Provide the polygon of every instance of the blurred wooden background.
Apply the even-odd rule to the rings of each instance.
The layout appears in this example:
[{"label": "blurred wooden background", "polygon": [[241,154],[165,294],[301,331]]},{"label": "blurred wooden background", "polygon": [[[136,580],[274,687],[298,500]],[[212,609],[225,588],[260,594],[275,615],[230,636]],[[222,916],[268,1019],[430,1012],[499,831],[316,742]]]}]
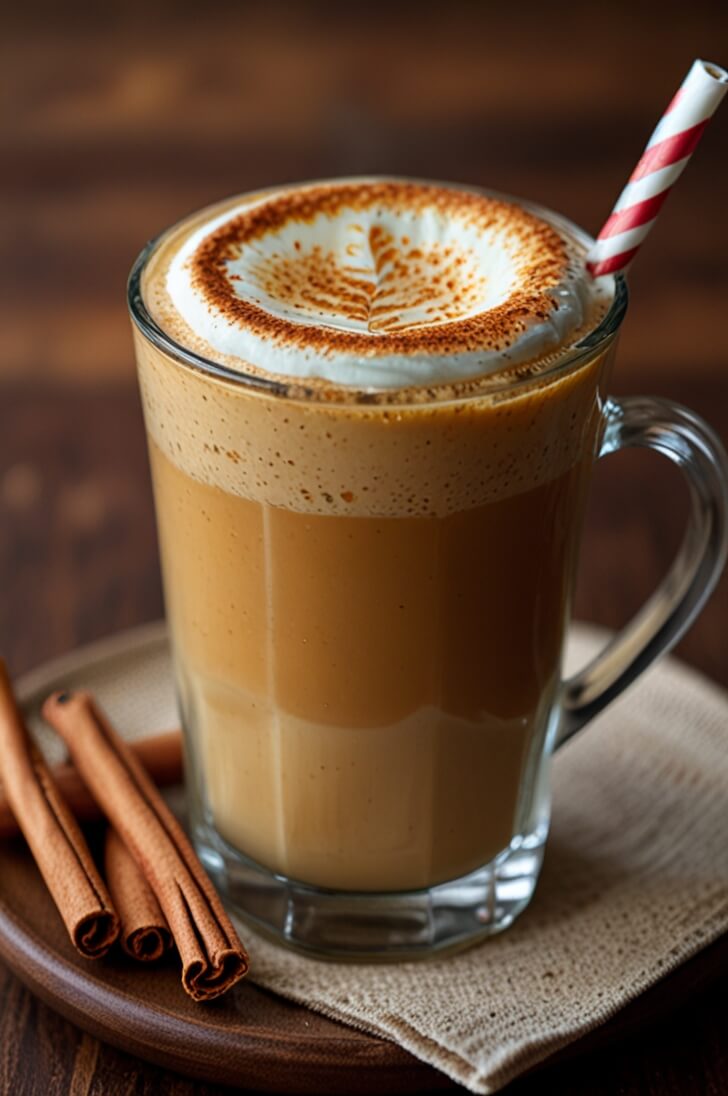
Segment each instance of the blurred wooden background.
[{"label": "blurred wooden background", "polygon": [[[365,172],[405,174],[484,185],[551,205],[595,233],[609,210],[661,112],[695,55],[728,64],[728,6],[708,3],[646,5],[429,2],[356,5],[296,2],[114,3],[16,5],[5,14],[0,56],[3,114],[0,330],[0,643],[16,673],[97,636],[162,615],[152,507],[125,300],[125,276],[141,244],[182,215],[217,198],[268,183]],[[690,404],[728,440],[728,211],[725,182],[728,163],[728,106],[722,107],[633,271],[631,311],[624,331],[614,391],[657,393]],[[649,454],[612,457],[597,472],[577,598],[577,614],[616,628],[638,606],[664,571],[678,542],[686,507],[678,475]],[[723,1036],[708,995],[675,1018],[665,1051],[604,1056],[597,1073],[630,1091],[705,1092],[709,1076],[728,1082]],[[728,579],[724,579],[700,620],[678,649],[681,656],[728,685]],[[65,1066],[81,1051],[113,1075],[112,1061],[129,1061],[78,1038],[7,980],[0,1008],[25,1011],[24,1040],[55,1027],[67,1030]],[[149,1068],[126,1091],[189,1091]],[[650,1087],[660,1070],[670,1070],[678,1045],[687,1057],[674,1076],[682,1087]],[[35,1056],[35,1090],[53,1091],[47,1050]],[[112,1091],[93,1068],[83,1092]],[[564,1076],[562,1091],[587,1091],[582,1080]],[[22,1030],[5,1016],[4,1036]]]}]

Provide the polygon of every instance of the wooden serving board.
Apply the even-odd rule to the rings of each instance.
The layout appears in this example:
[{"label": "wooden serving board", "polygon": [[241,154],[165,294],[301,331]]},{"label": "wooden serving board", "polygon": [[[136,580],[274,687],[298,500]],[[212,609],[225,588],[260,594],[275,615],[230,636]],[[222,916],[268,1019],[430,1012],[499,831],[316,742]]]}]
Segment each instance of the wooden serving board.
[{"label": "wooden serving board", "polygon": [[[410,1093],[453,1088],[452,1082],[393,1043],[343,1025],[272,994],[246,980],[223,999],[206,1005],[194,1004],[181,989],[178,966],[173,959],[154,966],[133,965],[119,951],[98,962],[85,961],[76,953],[21,837],[0,843],[0,959],[38,996],[84,1030],[128,1052],[193,1077],[268,1092],[295,1093]],[[57,686],[86,684],[104,702],[110,683],[137,682],[169,663],[164,627],[156,624],[97,644],[42,668],[20,682],[19,693],[31,721],[35,721],[38,703]],[[553,1058],[550,1063],[580,1054],[637,1028],[728,967],[728,942],[722,939],[620,1013],[613,1021]],[[89,827],[90,844],[99,843],[100,827]]]}]

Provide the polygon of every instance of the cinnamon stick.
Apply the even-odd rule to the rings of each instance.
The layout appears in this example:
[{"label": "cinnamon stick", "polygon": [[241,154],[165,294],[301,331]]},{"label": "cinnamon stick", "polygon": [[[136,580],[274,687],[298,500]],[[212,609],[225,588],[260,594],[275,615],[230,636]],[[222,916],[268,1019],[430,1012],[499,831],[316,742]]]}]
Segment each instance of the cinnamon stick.
[{"label": "cinnamon stick", "polygon": [[131,958],[144,962],[152,962],[159,959],[172,947],[173,941],[167,921],[146,879],[115,829],[109,825],[106,832],[104,855],[106,881],[121,922],[120,940],[122,948]]},{"label": "cinnamon stick", "polygon": [[197,1001],[207,1001],[229,990],[248,970],[248,957],[212,885],[182,829],[130,748],[96,707],[88,692],[56,693],[43,704],[43,715],[64,739],[77,770],[100,807],[118,833],[150,885],[169,924],[182,961],[182,982],[187,993]]},{"label": "cinnamon stick", "polygon": [[0,770],[8,801],[75,946],[83,956],[94,959],[104,956],[119,935],[119,922],[108,892],[96,868],[82,833],[67,804],[58,789],[40,752],[31,739],[18,708],[4,661],[0,658]]},{"label": "cinnamon stick", "polygon": [[[173,730],[131,741],[130,746],[158,787],[163,787],[181,782],[183,773],[183,755],[181,730]],[[72,764],[64,762],[50,768],[54,781],[77,821],[92,821],[101,817],[101,812]],[[17,822],[8,802],[4,787],[0,783],[0,838],[10,837],[18,832]]]}]

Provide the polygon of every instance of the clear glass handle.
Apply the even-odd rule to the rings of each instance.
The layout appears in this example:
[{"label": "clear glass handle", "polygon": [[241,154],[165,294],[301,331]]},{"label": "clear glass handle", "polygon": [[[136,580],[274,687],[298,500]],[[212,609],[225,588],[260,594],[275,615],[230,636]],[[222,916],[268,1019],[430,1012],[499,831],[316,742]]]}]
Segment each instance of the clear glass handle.
[{"label": "clear glass handle", "polygon": [[606,426],[599,457],[627,447],[642,447],[656,450],[681,467],[689,489],[691,505],[689,523],[679,551],[665,579],[633,619],[592,662],[562,684],[562,710],[555,746],[566,741],[626,688],[661,654],[672,648],[693,621],[716,584],[725,562],[728,539],[726,524],[728,512],[728,458],[717,436],[700,418],[680,406],[661,399],[643,397],[610,398],[605,405]]}]

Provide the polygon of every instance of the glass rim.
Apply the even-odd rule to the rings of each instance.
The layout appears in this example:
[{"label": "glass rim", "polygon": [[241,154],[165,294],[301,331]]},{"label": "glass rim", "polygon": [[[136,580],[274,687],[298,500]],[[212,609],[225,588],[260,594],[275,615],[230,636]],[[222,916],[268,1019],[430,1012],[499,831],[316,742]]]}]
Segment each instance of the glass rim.
[{"label": "glass rim", "polygon": [[[629,295],[625,276],[619,272],[614,275],[615,291],[610,307],[599,323],[575,344],[549,355],[549,365],[540,372],[519,375],[518,370],[534,363],[524,362],[522,366],[512,366],[509,375],[498,381],[498,372],[493,370],[493,384],[488,383],[489,374],[457,381],[418,386],[410,385],[397,388],[347,388],[332,384],[323,402],[328,406],[380,405],[384,408],[443,405],[470,401],[496,394],[509,393],[555,379],[577,367],[609,344],[618,331],[626,313]],[[150,343],[184,368],[263,394],[298,402],[321,402],[321,388],[306,389],[306,378],[292,378],[288,381],[232,368],[187,348],[171,336],[154,320],[143,299],[141,281],[148,262],[163,241],[193,214],[181,219],[148,242],[138,255],[131,269],[127,284],[127,304],[132,321],[140,332]],[[519,205],[585,244],[589,245],[594,241],[585,231],[562,215],[538,204],[495,191],[471,185],[447,183],[439,185],[468,190]],[[426,399],[411,398],[418,392],[436,392],[438,388],[451,391],[440,399],[431,395]],[[482,382],[482,386],[456,395],[451,394],[455,384],[472,386]],[[413,181],[406,177],[388,176],[366,176],[367,180],[395,179],[399,181]],[[347,182],[346,176],[319,182]],[[283,184],[287,187],[314,185],[310,183]],[[253,191],[234,196],[243,199]],[[262,188],[260,193],[266,193],[269,188]]]}]

